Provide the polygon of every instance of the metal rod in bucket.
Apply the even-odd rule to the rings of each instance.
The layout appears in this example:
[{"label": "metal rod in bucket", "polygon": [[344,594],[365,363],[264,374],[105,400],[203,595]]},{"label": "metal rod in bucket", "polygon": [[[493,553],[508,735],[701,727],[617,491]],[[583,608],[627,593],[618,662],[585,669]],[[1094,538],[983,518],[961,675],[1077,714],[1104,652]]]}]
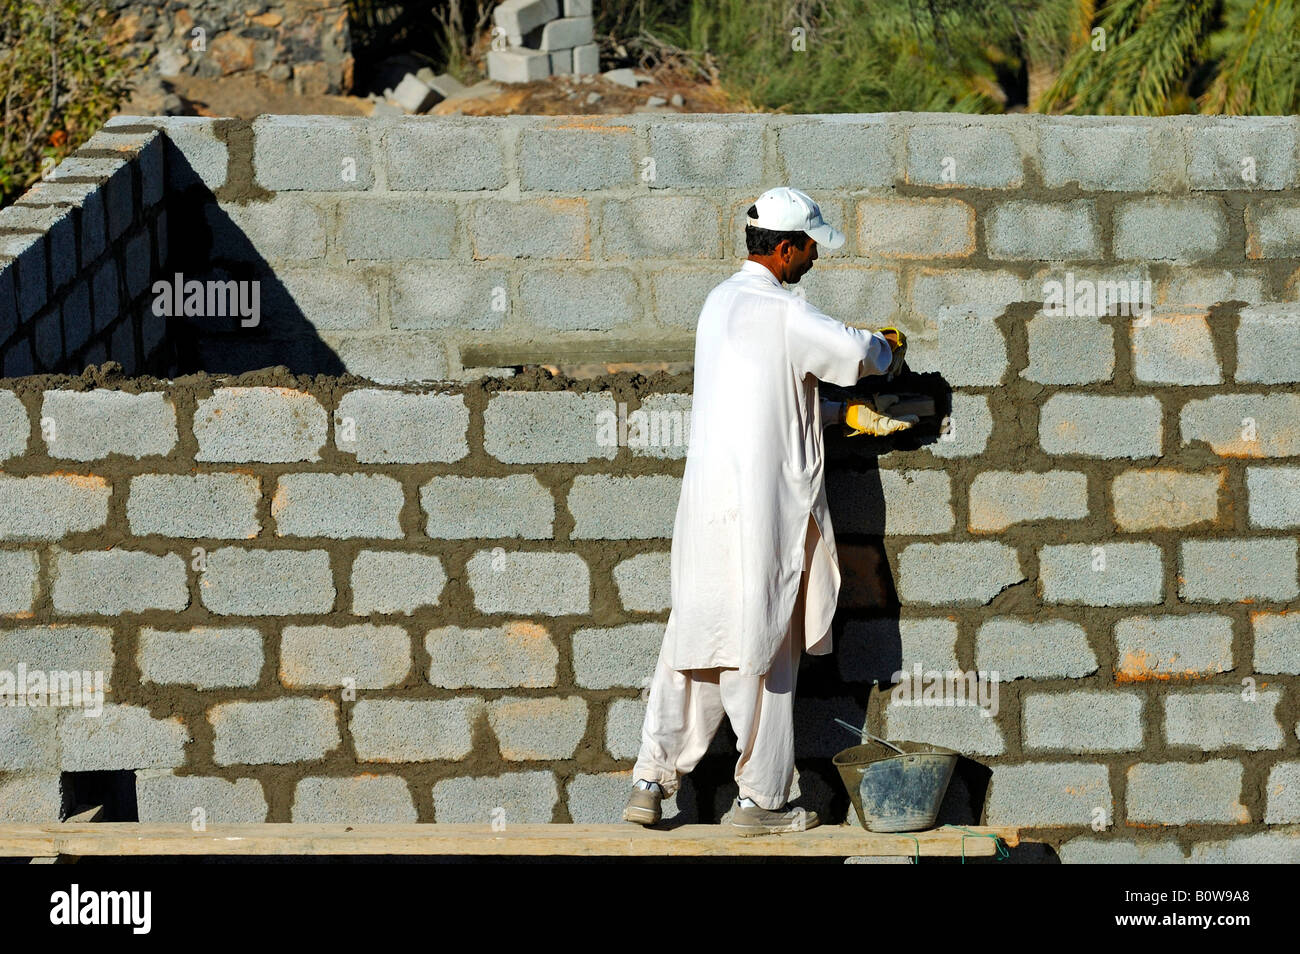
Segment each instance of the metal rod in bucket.
[{"label": "metal rod in bucket", "polygon": [[866,738],[884,745],[902,755],[908,754],[895,745],[885,740],[875,736],[865,731],[865,727],[860,729],[845,721],[835,717],[834,721],[861,738]]}]

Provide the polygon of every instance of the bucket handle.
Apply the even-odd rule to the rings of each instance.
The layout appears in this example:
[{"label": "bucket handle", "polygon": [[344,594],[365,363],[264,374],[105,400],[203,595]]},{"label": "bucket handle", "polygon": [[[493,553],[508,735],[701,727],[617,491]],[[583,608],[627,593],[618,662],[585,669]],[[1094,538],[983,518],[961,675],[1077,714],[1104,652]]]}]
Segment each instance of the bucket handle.
[{"label": "bucket handle", "polygon": [[836,717],[834,721],[840,725],[861,738],[866,738],[884,745],[902,755],[908,754],[892,743],[866,732],[864,727],[861,730],[849,723]]}]

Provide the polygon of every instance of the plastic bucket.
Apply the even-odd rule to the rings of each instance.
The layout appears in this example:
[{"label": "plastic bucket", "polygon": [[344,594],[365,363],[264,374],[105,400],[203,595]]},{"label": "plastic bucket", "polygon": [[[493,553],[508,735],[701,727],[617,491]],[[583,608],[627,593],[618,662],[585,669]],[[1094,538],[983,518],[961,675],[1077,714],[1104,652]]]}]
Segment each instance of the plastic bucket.
[{"label": "plastic bucket", "polygon": [[960,754],[953,750],[929,744],[903,741],[894,743],[907,754],[900,755],[875,741],[854,746],[837,753],[833,759],[863,827],[875,832],[902,832],[922,830],[933,827]]}]

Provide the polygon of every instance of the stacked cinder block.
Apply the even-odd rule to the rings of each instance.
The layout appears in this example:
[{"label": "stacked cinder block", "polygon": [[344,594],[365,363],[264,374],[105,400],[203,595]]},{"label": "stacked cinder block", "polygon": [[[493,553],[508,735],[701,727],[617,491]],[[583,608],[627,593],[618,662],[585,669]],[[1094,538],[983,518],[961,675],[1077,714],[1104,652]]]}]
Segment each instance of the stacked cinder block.
[{"label": "stacked cinder block", "polygon": [[593,74],[599,72],[599,46],[593,42],[593,19],[592,0],[506,0],[494,9],[494,19],[499,35],[504,34],[508,47],[504,49],[493,48],[488,55],[488,72],[491,80],[514,83],[534,81],[552,75],[575,74]]}]

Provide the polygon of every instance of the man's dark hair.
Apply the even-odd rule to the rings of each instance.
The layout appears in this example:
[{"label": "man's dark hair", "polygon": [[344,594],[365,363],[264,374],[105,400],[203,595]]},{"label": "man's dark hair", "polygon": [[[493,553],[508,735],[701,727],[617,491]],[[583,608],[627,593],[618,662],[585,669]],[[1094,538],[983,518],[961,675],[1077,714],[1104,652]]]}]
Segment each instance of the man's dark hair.
[{"label": "man's dark hair", "polygon": [[[812,241],[812,237],[802,230],[786,231],[778,231],[757,227],[746,223],[745,234],[748,254],[767,255],[774,251],[781,240],[788,240],[801,251],[805,250],[807,242]],[[751,205],[747,212],[748,216],[758,218],[758,212],[755,206]]]}]

